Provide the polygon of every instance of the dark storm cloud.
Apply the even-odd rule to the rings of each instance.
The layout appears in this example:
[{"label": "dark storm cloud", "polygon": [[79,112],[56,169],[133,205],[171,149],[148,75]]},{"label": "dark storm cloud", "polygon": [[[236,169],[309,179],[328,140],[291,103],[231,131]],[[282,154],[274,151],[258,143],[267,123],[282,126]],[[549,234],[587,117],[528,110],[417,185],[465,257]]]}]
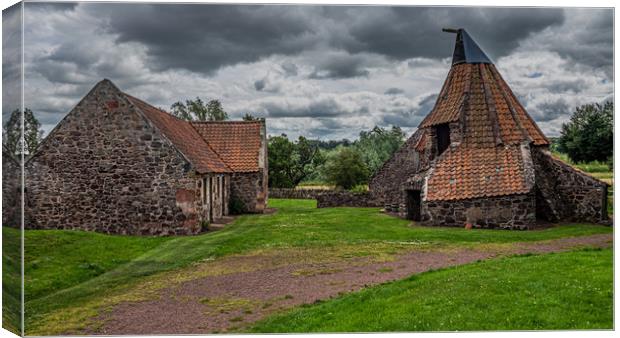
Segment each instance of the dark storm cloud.
[{"label": "dark storm cloud", "polygon": [[[154,67],[160,69],[181,68],[199,72],[211,73],[223,66],[252,61],[274,54],[292,55],[320,46],[347,51],[351,54],[374,53],[400,60],[418,56],[436,58],[449,57],[455,36],[441,32],[441,27],[463,27],[468,29],[493,57],[503,56],[519,45],[519,41],[550,26],[562,24],[564,18],[562,9],[484,8],[449,8],[354,6],[319,6],[279,5],[257,6],[252,5],[114,4],[86,4],[92,10],[109,17],[108,31],[118,34],[118,42],[134,41],[147,45]],[[354,65],[336,64],[325,65],[326,77],[346,77],[365,76],[365,70]]]},{"label": "dark storm cloud", "polygon": [[297,65],[291,62],[287,61],[282,64],[281,67],[284,71],[286,75],[291,76],[296,76],[298,73],[298,69]]},{"label": "dark storm cloud", "polygon": [[267,112],[268,117],[276,118],[287,117],[339,117],[349,115],[353,113],[362,114],[368,114],[369,110],[368,107],[360,107],[354,111],[347,109],[336,99],[332,97],[320,98],[307,103],[291,104],[291,102],[273,101],[263,102],[260,106],[261,109]]},{"label": "dark storm cloud", "polygon": [[409,110],[407,108],[395,109],[394,108],[385,110],[382,120],[385,125],[393,125],[412,128],[417,127],[422,120],[430,111],[433,107],[438,96],[437,94],[431,94],[422,98],[419,103],[417,108]]},{"label": "dark storm cloud", "polygon": [[575,80],[554,81],[556,82],[551,81],[547,86],[548,90],[552,93],[569,93],[567,92],[580,93],[585,89],[589,87],[585,80],[581,79],[573,79]]},{"label": "dark storm cloud", "polygon": [[265,88],[266,82],[265,78],[254,82],[254,86],[257,91],[261,91]]},{"label": "dark storm cloud", "polygon": [[284,6],[214,5],[190,4],[96,4],[88,7],[109,17],[108,31],[118,34],[118,42],[138,42],[147,46],[154,66],[158,69],[180,68],[192,71],[210,73],[223,66],[255,61],[263,57],[275,54],[294,54],[312,46],[316,39],[311,37],[315,34],[313,25],[309,20],[309,14],[319,8],[299,6],[292,7]]},{"label": "dark storm cloud", "polygon": [[67,11],[72,10],[79,4],[74,2],[73,3],[69,2],[64,3],[60,2],[26,2],[24,6],[28,7],[28,10],[33,9],[39,10],[54,11]]},{"label": "dark storm cloud", "polygon": [[22,27],[21,15],[22,13],[22,8],[20,4],[16,4],[11,7],[4,10],[2,14],[2,46],[3,50],[2,57],[2,79],[3,83],[2,98],[3,103],[2,108],[3,123],[8,119],[9,115],[12,111],[21,107],[21,73]]},{"label": "dark storm cloud", "polygon": [[[589,15],[587,21],[568,31],[563,31],[554,39],[550,39],[548,48],[569,57],[576,62],[586,64],[595,67],[605,67],[611,78],[613,63],[613,10],[607,9],[588,9]],[[583,12],[569,9],[566,15],[571,16],[583,16]]]},{"label": "dark storm cloud", "polygon": [[561,116],[570,114],[569,106],[564,99],[561,98],[555,101],[540,103],[536,107],[537,112],[533,112],[535,117],[536,121],[541,122],[551,121]]},{"label": "dark storm cloud", "polygon": [[334,79],[360,77],[367,77],[369,74],[368,70],[364,68],[366,61],[364,57],[360,55],[338,54],[330,55],[321,61],[317,67],[316,65],[314,72],[310,74],[310,78],[317,79],[321,79],[330,78]]},{"label": "dark storm cloud", "polygon": [[403,94],[405,90],[398,88],[393,87],[388,89],[383,93],[386,95],[396,95]]},{"label": "dark storm cloud", "polygon": [[446,51],[451,51],[454,41],[454,35],[441,32],[442,27],[466,28],[493,58],[506,55],[518,45],[519,41],[538,31],[563,22],[564,18],[562,9],[489,8],[433,8],[411,7],[389,7],[377,8],[367,7],[356,10],[350,32],[354,39],[346,48],[351,51],[373,51],[399,59],[404,59],[416,56],[435,58],[446,56]]},{"label": "dark storm cloud", "polygon": [[423,98],[420,102],[417,111],[416,115],[425,116],[430,113],[430,112],[434,106],[437,100],[438,94],[432,94]]}]

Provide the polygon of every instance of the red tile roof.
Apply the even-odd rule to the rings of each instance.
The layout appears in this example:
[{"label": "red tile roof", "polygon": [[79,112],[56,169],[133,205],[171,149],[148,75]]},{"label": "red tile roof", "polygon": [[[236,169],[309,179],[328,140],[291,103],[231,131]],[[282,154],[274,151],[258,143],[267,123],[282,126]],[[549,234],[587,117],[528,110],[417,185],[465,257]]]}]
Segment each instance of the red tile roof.
[{"label": "red tile roof", "polygon": [[452,200],[526,193],[531,190],[526,181],[524,163],[520,146],[482,147],[469,147],[463,145],[449,149],[439,157],[435,167],[428,179],[426,200],[430,201],[443,200]]},{"label": "red tile roof", "polygon": [[160,109],[156,108],[145,102],[132,96],[125,94],[131,103],[144,114],[146,118],[154,124],[160,131],[192,164],[197,172],[202,173],[212,172],[215,173],[224,173],[232,171],[220,157],[192,126],[189,122],[177,118]]},{"label": "red tile roof", "polygon": [[458,120],[466,97],[465,93],[469,90],[469,83],[471,68],[466,64],[458,64],[451,68],[441,90],[434,107],[421,123],[419,127],[421,128],[454,121]]},{"label": "red tile roof", "polygon": [[548,140],[525,110],[501,76],[493,64],[485,64],[461,63],[453,66],[443,86],[434,108],[418,127],[423,128],[449,122],[464,121],[464,142],[487,146],[499,144],[518,144],[524,141],[531,142],[535,145],[549,145]]},{"label": "red tile roof", "polygon": [[254,172],[259,170],[259,154],[261,150],[261,140],[265,137],[260,134],[265,121],[234,121],[210,122],[191,122],[192,125],[200,134],[214,149],[228,166],[236,172]]},{"label": "red tile roof", "polygon": [[416,143],[414,147],[414,148],[417,152],[421,153],[425,151],[427,145],[427,141],[428,137],[427,134],[427,130],[423,129],[421,131],[422,134],[419,139]]}]

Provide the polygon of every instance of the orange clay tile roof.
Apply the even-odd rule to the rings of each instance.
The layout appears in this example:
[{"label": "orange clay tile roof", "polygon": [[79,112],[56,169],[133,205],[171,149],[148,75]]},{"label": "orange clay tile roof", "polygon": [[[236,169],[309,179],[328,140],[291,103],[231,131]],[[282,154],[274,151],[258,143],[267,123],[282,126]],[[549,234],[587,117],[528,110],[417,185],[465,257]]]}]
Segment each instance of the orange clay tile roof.
[{"label": "orange clay tile roof", "polygon": [[439,158],[434,169],[428,178],[426,199],[430,201],[463,199],[526,193],[530,191],[525,178],[525,169],[520,146],[482,147],[484,148],[460,146],[446,150]]},{"label": "orange clay tile roof", "polygon": [[420,153],[424,152],[426,148],[427,142],[427,138],[428,138],[427,134],[427,130],[423,129],[421,129],[421,132],[422,134],[419,139],[416,143],[414,147],[415,150]]},{"label": "orange clay tile roof", "polygon": [[261,148],[261,131],[264,121],[236,121],[214,122],[193,122],[191,123],[200,134],[214,149],[228,166],[236,172],[254,172],[259,170],[259,155]]},{"label": "orange clay tile roof", "polygon": [[156,108],[141,100],[126,94],[125,94],[131,103],[140,111],[144,114],[146,118],[152,122],[160,131],[191,163],[198,173],[223,173],[232,171],[211,147],[192,126],[189,122],[177,118],[160,109]]},{"label": "orange clay tile roof", "polygon": [[461,63],[452,66],[435,105],[429,114],[421,123],[419,127],[424,128],[450,122],[463,121],[465,143],[485,146],[518,144],[524,141],[531,142],[535,145],[549,145],[548,140],[519,102],[493,64],[479,63]]}]

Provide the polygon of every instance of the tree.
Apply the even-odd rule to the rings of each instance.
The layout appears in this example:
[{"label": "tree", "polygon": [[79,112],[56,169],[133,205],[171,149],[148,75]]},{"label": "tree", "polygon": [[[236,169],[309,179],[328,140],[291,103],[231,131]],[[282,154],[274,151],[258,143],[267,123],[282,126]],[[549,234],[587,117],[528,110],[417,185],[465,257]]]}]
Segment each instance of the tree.
[{"label": "tree", "polygon": [[369,170],[360,153],[357,149],[350,147],[342,147],[336,155],[326,163],[324,168],[325,172],[325,176],[329,183],[330,183],[348,190],[357,185],[367,183],[369,175]]},{"label": "tree", "polygon": [[261,119],[257,117],[256,117],[249,113],[246,113],[242,118],[242,120],[247,121],[257,121]]},{"label": "tree", "polygon": [[606,102],[602,104],[588,104],[577,107],[569,122],[562,125],[561,135],[558,141],[558,147],[561,152],[565,152],[573,162],[607,161],[613,154],[613,102]]},{"label": "tree", "polygon": [[206,104],[198,97],[194,100],[187,100],[183,103],[179,101],[171,105],[171,114],[177,117],[189,121],[222,121],[228,119],[228,115],[224,110],[219,100],[211,100]]},{"label": "tree", "polygon": [[270,137],[268,145],[269,177],[269,186],[279,188],[292,188],[296,186],[319,166],[324,162],[318,147],[312,146],[308,140],[302,136],[295,142],[291,142],[284,133],[280,136]]},{"label": "tree", "polygon": [[380,168],[392,155],[396,151],[401,147],[404,141],[405,135],[400,127],[394,126],[389,130],[376,126],[372,130],[360,132],[360,138],[354,143],[354,147],[359,151],[371,174]]},{"label": "tree", "polygon": [[43,134],[40,123],[34,114],[30,109],[26,108],[23,115],[24,122],[23,147],[21,141],[21,121],[22,115],[19,109],[14,110],[11,114],[7,122],[3,126],[3,144],[8,152],[15,155],[19,155],[23,148],[25,153],[32,154],[41,142]]}]

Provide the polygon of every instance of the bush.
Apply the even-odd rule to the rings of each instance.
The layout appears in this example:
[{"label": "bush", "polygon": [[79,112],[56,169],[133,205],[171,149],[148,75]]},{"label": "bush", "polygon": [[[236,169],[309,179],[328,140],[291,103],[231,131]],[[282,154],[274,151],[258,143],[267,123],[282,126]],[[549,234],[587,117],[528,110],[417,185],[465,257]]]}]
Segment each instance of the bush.
[{"label": "bush", "polygon": [[361,155],[357,150],[350,148],[342,148],[336,155],[327,162],[324,169],[325,171],[325,175],[329,183],[348,190],[357,185],[368,183],[369,171],[367,166],[364,162]]}]

